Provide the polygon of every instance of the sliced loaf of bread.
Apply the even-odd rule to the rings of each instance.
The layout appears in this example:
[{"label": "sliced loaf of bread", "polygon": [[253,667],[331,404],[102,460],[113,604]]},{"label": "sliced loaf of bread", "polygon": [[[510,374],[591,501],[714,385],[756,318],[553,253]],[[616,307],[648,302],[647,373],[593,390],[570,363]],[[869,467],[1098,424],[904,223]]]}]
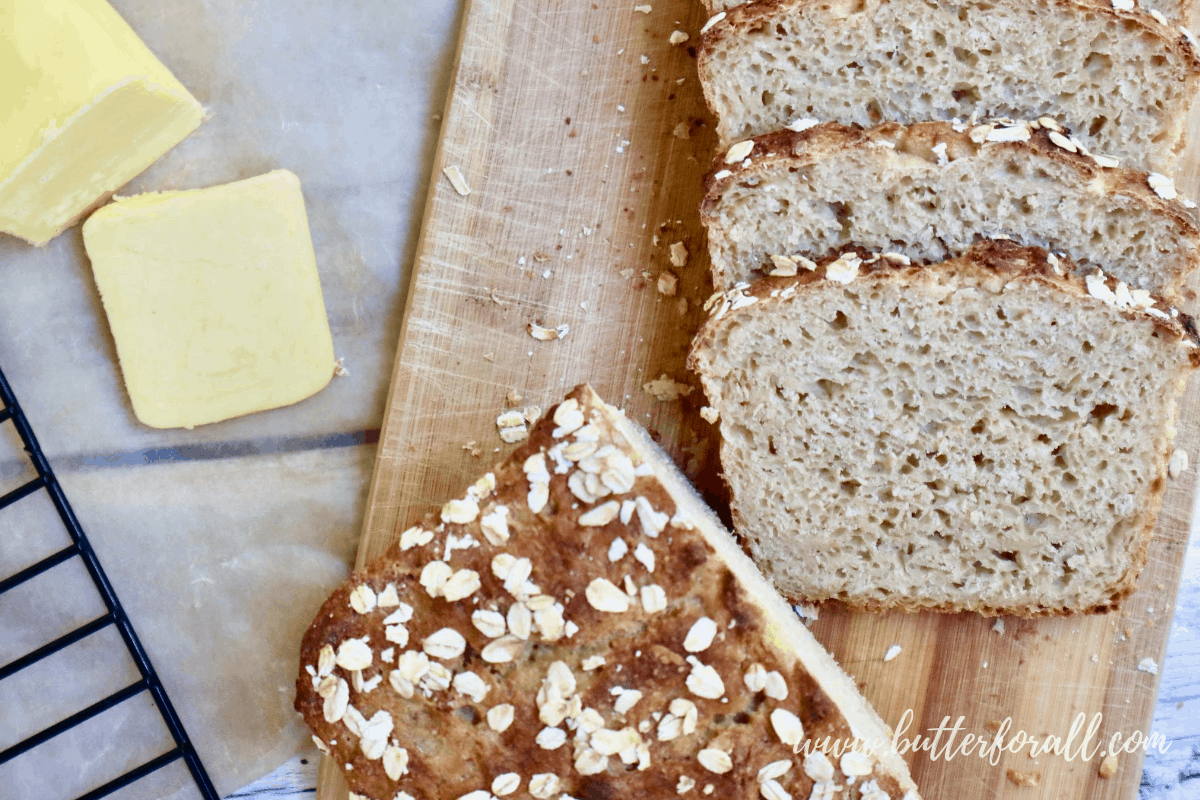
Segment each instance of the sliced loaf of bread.
[{"label": "sliced loaf of bread", "polygon": [[[886,726],[647,434],[585,386],[577,388],[535,427],[528,442],[431,517],[401,533],[396,544],[332,594],[303,639],[295,706],[360,798],[449,800],[497,798],[770,798],[844,797],[842,786],[862,800],[920,800]],[[856,736],[877,747],[873,752],[820,753],[820,742],[848,743]]]},{"label": "sliced loaf of bread", "polygon": [[903,125],[888,123],[866,130],[830,122],[755,138],[748,153],[728,163],[724,155],[717,157],[700,210],[708,235],[715,284],[721,288],[774,273],[795,273],[794,255],[813,260],[855,244],[874,252],[896,252],[926,264],[962,255],[977,239],[1007,237],[1019,243],[1051,248],[1070,257],[1086,274],[1099,267],[1131,287],[1173,296],[1200,261],[1200,223],[1193,203],[1177,197],[1171,179],[1119,167],[1080,152],[1051,119],[1042,123],[988,124],[971,129],[942,122]]},{"label": "sliced loaf of bread", "polygon": [[1066,125],[1088,149],[1147,171],[1169,172],[1183,144],[1186,114],[1196,90],[1200,64],[1189,34],[1137,11],[1118,11],[1106,0],[954,0],[932,3],[921,0],[771,0],[730,9],[724,18],[707,28],[698,54],[698,69],[708,104],[719,119],[717,131],[725,145],[784,128],[797,119],[812,118],[869,126],[888,120],[904,123],[972,117],[1033,119],[1048,115]]},{"label": "sliced loaf of bread", "polygon": [[[1167,19],[1187,24],[1193,4],[1193,0],[1141,0],[1137,3],[1133,0],[1126,0],[1130,10],[1136,7],[1160,18],[1159,21],[1166,23]],[[757,1],[755,0],[703,0],[703,4],[708,14],[715,15],[721,12]],[[1117,0],[1113,7],[1120,5],[1121,0]]]},{"label": "sliced loaf of bread", "polygon": [[731,490],[735,526],[757,563],[786,596],[812,601],[837,599],[859,607],[962,610],[1030,616],[1108,610],[1133,591],[1164,490],[1178,404],[1187,376],[1200,362],[1192,320],[1120,290],[1102,277],[1061,276],[1044,251],[1002,241],[979,244],[961,258],[922,268],[885,260],[863,261],[853,253],[793,278],[769,278],[716,296],[714,312],[699,334],[689,359],[720,419],[722,468]]}]

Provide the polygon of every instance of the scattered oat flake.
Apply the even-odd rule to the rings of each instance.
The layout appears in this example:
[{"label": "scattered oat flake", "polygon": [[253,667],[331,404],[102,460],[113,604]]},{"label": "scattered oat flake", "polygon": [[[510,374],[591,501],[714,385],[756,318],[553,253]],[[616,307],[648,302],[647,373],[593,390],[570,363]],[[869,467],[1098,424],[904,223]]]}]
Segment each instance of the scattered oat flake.
[{"label": "scattered oat flake", "polygon": [[896,658],[902,651],[902,647],[897,644],[893,644],[888,649],[883,657],[883,662],[888,662]]},{"label": "scattered oat flake", "polygon": [[527,329],[531,337],[540,341],[551,341],[565,338],[569,331],[569,325],[563,324],[550,328],[544,327],[535,321],[527,324]]},{"label": "scattered oat flake", "polygon": [[673,401],[682,396],[688,396],[695,388],[670,378],[664,373],[658,378],[642,385],[642,389],[660,401],[667,402]]},{"label": "scattered oat flake", "polygon": [[1158,674],[1158,664],[1153,658],[1145,657],[1137,664],[1137,670],[1153,675]]},{"label": "scattered oat flake", "polygon": [[1156,172],[1148,174],[1147,181],[1151,189],[1161,198],[1167,200],[1175,199],[1177,196],[1176,188],[1172,179],[1159,173]]},{"label": "scattered oat flake", "polygon": [[1170,457],[1168,467],[1169,478],[1176,479],[1189,469],[1189,460],[1187,452],[1180,448],[1175,448]]},{"label": "scattered oat flake", "polygon": [[753,140],[743,140],[731,146],[726,153],[724,160],[726,164],[734,164],[742,161],[748,157],[754,149],[755,143]]},{"label": "scattered oat flake", "polygon": [[721,11],[709,19],[701,29],[700,33],[703,34],[709,30],[715,25],[723,21],[727,16],[725,11]]},{"label": "scattered oat flake", "polygon": [[689,254],[685,245],[681,242],[675,242],[670,247],[670,260],[673,266],[680,267],[686,266]]},{"label": "scattered oat flake", "polygon": [[467,182],[460,169],[457,165],[451,165],[444,168],[443,172],[449,180],[453,187],[459,195],[464,196],[471,194],[471,190]]}]

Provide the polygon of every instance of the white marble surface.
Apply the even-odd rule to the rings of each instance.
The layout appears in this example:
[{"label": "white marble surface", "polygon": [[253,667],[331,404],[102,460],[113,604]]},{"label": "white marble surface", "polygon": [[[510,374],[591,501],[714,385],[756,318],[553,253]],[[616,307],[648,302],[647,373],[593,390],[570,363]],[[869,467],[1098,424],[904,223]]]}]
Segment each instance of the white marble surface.
[{"label": "white marble surface", "polygon": [[[189,431],[153,431],[137,424],[125,396],[112,343],[76,228],[38,251],[0,235],[0,368],[4,368],[126,603],[222,792],[232,797],[280,798],[312,794],[317,758],[290,712],[290,648],[327,588],[340,580],[353,553],[374,447],[362,444],[381,421],[403,296],[449,75],[462,3],[458,0],[113,0],[113,4],[213,114],[200,130],[134,182],[126,192],[211,185],[285,166],[302,179],[338,356],[344,356],[351,375],[301,405]],[[1169,753],[1148,760],[1143,798],[1180,800],[1200,794],[1200,544],[1192,541],[1185,587],[1172,631],[1154,727],[1173,741]],[[1,609],[0,663],[95,611],[82,593],[44,613],[62,592],[37,585],[19,608],[10,597]],[[0,517],[0,575],[27,565],[35,549],[48,547],[45,507],[26,506]],[[0,748],[44,723],[46,685],[32,682],[0,691],[2,716],[21,720],[0,733]],[[17,761],[0,771],[0,796],[51,800],[68,785]],[[73,698],[126,676],[119,658],[105,672],[101,657],[86,652],[88,682],[63,681],[54,694],[67,709]],[[121,793],[127,800],[191,796],[181,769]],[[29,471],[0,426],[0,493],[28,478]],[[111,750],[67,741],[54,756],[94,761]],[[134,707],[104,730],[126,732],[145,709]]]}]

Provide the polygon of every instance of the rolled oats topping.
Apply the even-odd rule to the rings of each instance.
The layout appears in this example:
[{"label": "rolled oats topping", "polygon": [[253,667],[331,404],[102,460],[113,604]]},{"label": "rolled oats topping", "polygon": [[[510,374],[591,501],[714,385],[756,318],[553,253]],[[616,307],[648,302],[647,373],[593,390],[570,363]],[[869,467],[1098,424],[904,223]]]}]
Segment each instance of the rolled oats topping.
[{"label": "rolled oats topping", "polygon": [[373,652],[364,639],[349,639],[339,644],[335,661],[336,665],[347,671],[362,670],[370,666],[373,661]]},{"label": "rolled oats topping", "polygon": [[616,501],[609,501],[588,511],[581,515],[578,520],[579,524],[585,527],[600,527],[608,524],[618,517],[620,509],[620,503]]},{"label": "rolled oats topping", "polygon": [[515,710],[513,705],[509,704],[500,704],[489,709],[486,715],[488,725],[493,731],[502,733],[508,729],[514,721],[515,715]]},{"label": "rolled oats topping", "polygon": [[805,774],[812,780],[823,783],[831,783],[834,779],[834,766],[827,756],[823,752],[816,750],[807,755],[804,760],[803,767]]},{"label": "rolled oats topping", "polygon": [[654,584],[644,586],[640,588],[640,598],[644,611],[649,614],[657,613],[663,611],[667,608],[667,598],[664,590],[660,585]]},{"label": "rolled oats topping", "polygon": [[791,747],[803,740],[804,736],[803,724],[797,716],[789,710],[778,708],[772,711],[770,717],[771,725],[781,742]]},{"label": "rolled oats topping", "polygon": [[375,609],[377,604],[377,596],[370,586],[362,584],[353,589],[350,594],[349,604],[358,614],[365,614],[369,613]]},{"label": "rolled oats topping", "polygon": [[686,679],[687,688],[694,694],[702,698],[715,699],[720,698],[725,692],[725,687],[722,679],[714,668],[701,662],[695,656],[688,656],[687,661],[693,667]]},{"label": "rolled oats topping", "polygon": [[551,773],[538,773],[531,777],[529,785],[529,791],[531,795],[539,800],[548,800],[560,791],[561,782],[555,774]]},{"label": "rolled oats topping", "polygon": [[697,756],[700,763],[704,768],[711,772],[719,774],[723,774],[732,770],[733,766],[732,760],[729,754],[723,750],[715,748],[707,748],[700,751]]},{"label": "rolled oats topping", "polygon": [[760,794],[766,800],[792,800],[792,795],[786,792],[782,786],[778,781],[772,779],[760,782]]},{"label": "rolled oats topping", "polygon": [[756,777],[759,783],[775,780],[781,777],[789,772],[792,766],[791,760],[781,759],[770,763],[761,768],[758,772]]},{"label": "rolled oats topping", "polygon": [[415,526],[406,530],[401,534],[400,543],[401,550],[405,551],[428,544],[434,537],[434,533],[419,526]]},{"label": "rolled oats topping", "polygon": [[[634,796],[666,775],[675,789],[697,798],[724,796],[733,785],[771,800],[790,800],[794,782],[806,780],[792,766],[790,749],[804,737],[847,734],[844,719],[836,713],[811,724],[803,709],[832,707],[811,681],[773,648],[764,628],[769,618],[727,568],[706,527],[704,512],[660,482],[659,462],[625,439],[583,394],[550,411],[503,465],[402,535],[383,563],[356,574],[318,618],[302,656],[297,705],[360,797],[438,800],[516,798],[563,800],[587,795],[588,782],[610,781],[616,796]],[[425,746],[431,735],[464,746],[442,749]]]},{"label": "rolled oats topping", "polygon": [[629,610],[629,597],[606,578],[596,578],[589,583],[586,590],[586,598],[589,604],[597,610],[612,613],[623,613]]},{"label": "rolled oats topping", "polygon": [[464,637],[457,631],[452,628],[442,628],[424,639],[422,643],[422,649],[430,657],[445,660],[455,659],[463,654],[466,644]]},{"label": "rolled oats topping", "polygon": [[491,790],[492,794],[498,797],[503,797],[516,792],[520,785],[521,781],[521,777],[518,773],[512,772],[499,775],[495,778],[491,785]]},{"label": "rolled oats topping", "polygon": [[717,632],[717,626],[714,620],[706,616],[697,620],[689,630],[683,644],[685,650],[690,653],[696,653],[704,651],[712,644]]}]

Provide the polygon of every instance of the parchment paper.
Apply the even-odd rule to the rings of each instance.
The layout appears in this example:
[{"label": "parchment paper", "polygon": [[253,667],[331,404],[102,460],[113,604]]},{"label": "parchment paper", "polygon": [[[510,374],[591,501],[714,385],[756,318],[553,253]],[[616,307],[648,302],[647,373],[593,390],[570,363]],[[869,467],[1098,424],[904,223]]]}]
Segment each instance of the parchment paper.
[{"label": "parchment paper", "polygon": [[[111,0],[120,13],[210,112],[209,121],[121,193],[208,186],[287,167],[301,177],[336,349],[350,373],[304,404],[187,431],[157,431],[139,425],[132,413],[77,226],[39,250],[0,235],[0,361],[222,795],[274,769],[308,740],[290,707],[300,635],[331,587],[342,579],[354,555],[374,453],[367,431],[379,429],[402,308],[402,292],[425,191],[461,10],[457,0]],[[149,699],[142,694],[75,731],[0,767],[0,795],[17,800],[71,797],[170,747]],[[111,629],[0,685],[0,749],[133,681],[133,668]],[[0,664],[92,618],[102,610],[79,566],[63,565],[0,600]],[[66,537],[41,493],[0,512],[0,576],[11,574],[66,544]],[[124,799],[197,797],[181,764],[115,795]],[[33,476],[8,425],[0,425],[0,495]]]}]

